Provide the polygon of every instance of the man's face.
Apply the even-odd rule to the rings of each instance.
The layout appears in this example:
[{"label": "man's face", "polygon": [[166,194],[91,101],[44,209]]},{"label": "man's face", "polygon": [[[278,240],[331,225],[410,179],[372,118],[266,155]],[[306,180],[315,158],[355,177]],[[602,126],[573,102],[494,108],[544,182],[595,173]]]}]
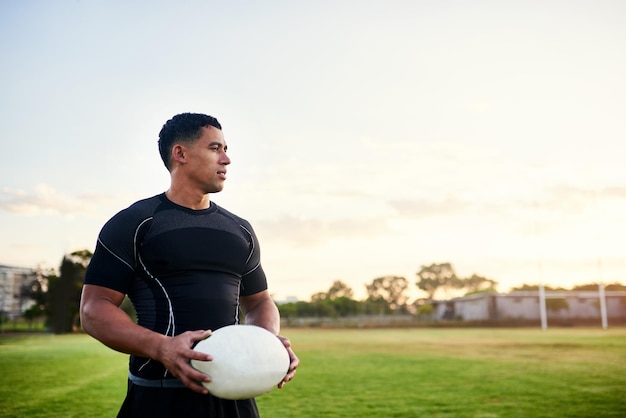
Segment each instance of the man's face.
[{"label": "man's face", "polygon": [[202,128],[202,133],[199,139],[191,145],[185,147],[187,154],[187,164],[185,164],[185,172],[194,187],[198,187],[202,189],[203,193],[214,193],[222,190],[226,179],[227,165],[231,162],[226,153],[227,147],[222,131],[212,126]]}]

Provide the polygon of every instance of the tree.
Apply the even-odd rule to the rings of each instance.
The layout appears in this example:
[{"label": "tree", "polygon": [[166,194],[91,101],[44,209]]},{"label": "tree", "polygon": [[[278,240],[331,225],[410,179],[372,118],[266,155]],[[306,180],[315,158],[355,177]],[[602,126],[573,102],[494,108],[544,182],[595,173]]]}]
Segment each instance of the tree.
[{"label": "tree", "polygon": [[128,296],[125,296],[120,307],[120,309],[126,313],[134,322],[137,322],[137,315],[133,305]]},{"label": "tree", "polygon": [[353,299],[344,296],[340,296],[330,301],[333,307],[335,312],[341,317],[346,317],[352,315],[356,315],[360,313],[361,303]]},{"label": "tree", "polygon": [[420,303],[422,304],[417,304],[417,314],[419,318],[423,318],[430,319],[432,318],[434,313],[435,313],[435,309],[433,305],[430,303]]},{"label": "tree", "polygon": [[626,285],[621,284],[616,282],[616,283],[609,284],[605,286],[605,290],[608,291],[622,291],[626,290]]},{"label": "tree", "polygon": [[[539,285],[534,285],[524,284],[520,286],[512,288],[511,290],[514,291],[538,291],[539,289]],[[553,287],[546,285],[544,285],[544,290],[548,291],[563,290],[568,290],[562,287]]]},{"label": "tree", "polygon": [[548,298],[550,299],[546,299],[546,309],[551,312],[559,313],[562,310],[567,310],[569,309],[569,305],[568,301],[564,298]]},{"label": "tree", "polygon": [[[572,288],[573,291],[593,291],[597,292],[599,288],[599,283],[591,283],[589,284],[577,285]],[[613,283],[604,286],[606,291],[621,291],[626,290],[626,286],[622,285],[618,283]]]},{"label": "tree", "polygon": [[406,278],[399,276],[385,276],[374,279],[370,285],[366,285],[368,296],[368,301],[375,302],[384,301],[392,311],[397,311],[406,307],[406,304],[408,297],[405,293],[408,287],[408,282]]},{"label": "tree", "polygon": [[332,285],[329,290],[327,294],[328,299],[333,300],[340,297],[344,297],[349,299],[353,299],[353,290],[346,284],[340,280],[336,280]]},{"label": "tree", "polygon": [[318,299],[308,304],[308,316],[323,317],[337,317],[338,315],[332,304],[330,300],[326,299]]},{"label": "tree", "polygon": [[327,299],[328,295],[328,293],[322,292],[317,292],[311,296],[311,302],[314,303],[322,301]]},{"label": "tree", "polygon": [[39,267],[36,271],[36,278],[31,282],[24,286],[22,291],[28,299],[34,302],[23,314],[24,318],[28,321],[30,327],[32,328],[33,323],[36,319],[45,316],[48,299],[48,277],[53,274],[52,269],[45,272]]},{"label": "tree", "polygon": [[[359,302],[352,299],[353,295],[353,290],[345,283],[339,280],[335,280],[326,294],[324,300],[327,305],[327,309],[334,316],[344,317],[357,314],[359,311]],[[319,299],[323,295],[317,294],[312,296],[312,300]]]},{"label": "tree", "polygon": [[497,281],[474,274],[468,278],[462,279],[463,287],[467,289],[469,293],[476,293],[484,291],[495,291],[495,287],[498,283]]},{"label": "tree", "polygon": [[64,256],[60,268],[59,276],[54,275],[48,276],[48,303],[47,310],[49,326],[53,332],[58,334],[71,332],[74,327],[78,326],[78,315],[81,291],[85,273],[88,264],[93,254],[87,250],[72,252],[69,256]]},{"label": "tree", "polygon": [[419,279],[416,283],[417,287],[427,293],[428,299],[433,300],[436,292],[441,289],[457,289],[463,287],[463,282],[457,276],[455,271],[450,263],[444,263],[438,264],[434,263],[429,266],[422,266],[420,271],[416,273]]}]

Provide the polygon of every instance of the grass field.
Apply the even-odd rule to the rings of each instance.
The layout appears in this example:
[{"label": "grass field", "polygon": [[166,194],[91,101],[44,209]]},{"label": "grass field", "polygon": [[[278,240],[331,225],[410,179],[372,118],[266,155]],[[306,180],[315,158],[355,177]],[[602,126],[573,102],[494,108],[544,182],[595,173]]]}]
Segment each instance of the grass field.
[{"label": "grass field", "polygon": [[[284,388],[259,397],[257,401],[263,417],[513,417],[626,417],[626,328],[552,328],[545,331],[538,329],[409,329],[353,330],[288,329],[283,332],[290,338],[302,362],[295,380]],[[104,347],[86,335],[0,336],[0,417],[114,417],[125,393],[127,358]]]}]

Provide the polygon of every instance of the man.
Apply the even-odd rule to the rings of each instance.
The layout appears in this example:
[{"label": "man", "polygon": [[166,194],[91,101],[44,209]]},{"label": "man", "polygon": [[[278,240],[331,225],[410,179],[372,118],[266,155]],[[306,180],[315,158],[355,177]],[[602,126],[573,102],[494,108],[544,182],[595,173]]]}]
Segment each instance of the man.
[{"label": "man", "polygon": [[[258,412],[254,399],[239,401],[223,400],[210,395],[202,383],[210,381],[210,377],[192,368],[190,360],[212,361],[211,355],[193,351],[194,344],[209,336],[212,330],[239,322],[240,309],[245,315],[246,323],[261,326],[278,336],[280,327],[279,313],[268,292],[266,278],[260,263],[259,245],[251,224],[210,201],[210,194],[223,190],[230,161],[221,126],[216,119],[207,115],[186,113],[175,116],[164,125],[159,135],[159,151],[171,178],[170,187],[165,193],[136,202],[110,219],[101,230],[94,254],[86,273],[80,308],[81,323],[85,331],[111,348],[130,355],[128,391],[118,417],[258,417]],[[292,379],[299,362],[286,338],[279,337],[288,350],[291,362],[288,372],[279,387]],[[126,294],[137,311],[137,324],[119,308]]]}]

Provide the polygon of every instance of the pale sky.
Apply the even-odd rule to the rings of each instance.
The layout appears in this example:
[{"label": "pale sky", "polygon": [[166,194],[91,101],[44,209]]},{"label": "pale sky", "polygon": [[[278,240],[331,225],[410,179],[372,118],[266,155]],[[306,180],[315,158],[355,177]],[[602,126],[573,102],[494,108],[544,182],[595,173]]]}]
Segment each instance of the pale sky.
[{"label": "pale sky", "polygon": [[64,254],[85,248],[93,251],[98,232],[106,220],[135,201],[165,191],[170,179],[158,156],[156,141],[162,123],[178,112],[199,112],[213,115],[221,121],[232,161],[225,190],[211,199],[250,221],[258,234],[271,293],[279,300],[293,295],[305,300],[340,279],[353,287],[358,299],[365,296],[365,285],[384,275],[405,276],[413,288],[422,265],[450,262],[462,278],[476,273],[499,282],[500,292],[525,283],[568,287],[589,282],[626,283],[626,1],[527,1],[205,1],[26,1],[0,3],[0,137],[3,158],[0,167],[0,265],[59,267]]}]

